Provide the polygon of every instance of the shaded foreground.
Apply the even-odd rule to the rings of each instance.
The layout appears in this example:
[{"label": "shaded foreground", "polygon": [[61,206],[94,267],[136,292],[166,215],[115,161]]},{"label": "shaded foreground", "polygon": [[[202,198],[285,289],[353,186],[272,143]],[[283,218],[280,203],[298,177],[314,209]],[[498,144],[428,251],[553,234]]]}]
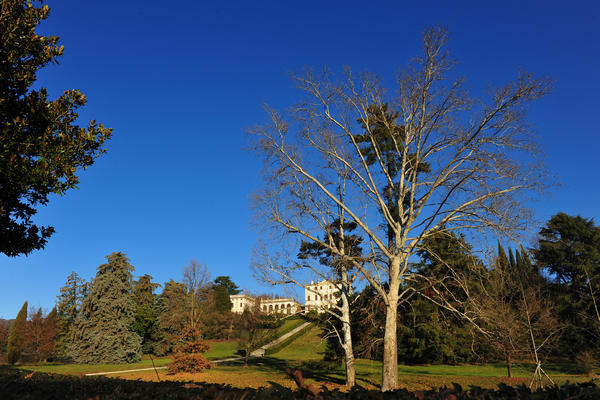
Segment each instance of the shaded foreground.
[{"label": "shaded foreground", "polygon": [[332,390],[325,387],[319,388],[316,396],[308,390],[298,389],[292,390],[274,382],[267,387],[257,389],[249,388],[235,388],[229,385],[187,382],[155,382],[137,381],[100,377],[80,377],[30,372],[8,367],[0,367],[0,399],[81,399],[85,400],[140,399],[307,399],[488,399],[573,399],[600,399],[600,389],[593,383],[568,384],[534,392],[522,386],[516,387],[501,385],[497,390],[474,387],[466,391],[456,384],[452,389],[443,388],[435,390],[411,392],[405,389],[384,393],[378,391],[358,388],[348,392],[343,392],[337,389]]}]

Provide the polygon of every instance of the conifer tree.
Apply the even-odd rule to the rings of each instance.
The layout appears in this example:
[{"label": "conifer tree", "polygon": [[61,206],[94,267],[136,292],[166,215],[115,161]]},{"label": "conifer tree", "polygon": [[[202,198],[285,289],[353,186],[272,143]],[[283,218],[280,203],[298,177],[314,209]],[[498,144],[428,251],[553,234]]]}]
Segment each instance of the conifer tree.
[{"label": "conifer tree", "polygon": [[84,296],[86,289],[86,283],[74,270],[67,278],[65,285],[61,288],[58,297],[58,301],[56,313],[57,325],[57,355],[61,357],[65,356],[66,348],[71,341],[71,331],[72,325],[78,315]]},{"label": "conifer tree", "polygon": [[158,296],[157,305],[157,319],[152,331],[153,347],[153,353],[157,355],[163,355],[172,351],[177,338],[188,323],[188,318],[187,313],[188,305],[187,301],[188,295],[186,286],[182,283],[178,282],[171,280],[165,283],[162,293]]},{"label": "conifer tree", "polygon": [[56,328],[57,323],[56,316],[57,315],[56,308],[53,308],[45,317],[41,308],[35,309],[31,308],[30,313],[23,338],[23,349],[27,352],[30,359],[36,362],[46,360],[53,356],[55,350]]},{"label": "conifer tree", "polygon": [[156,320],[155,299],[154,290],[161,285],[152,282],[152,276],[146,274],[140,277],[138,281],[134,282],[133,286],[133,290],[136,306],[136,310],[135,321],[132,329],[141,337],[145,353],[149,352],[149,342],[153,326]]},{"label": "conifer tree", "polygon": [[27,322],[27,310],[28,304],[26,300],[11,327],[8,339],[7,348],[7,360],[10,364],[14,364],[19,361],[23,347],[23,339]]},{"label": "conifer tree", "polygon": [[5,321],[0,321],[0,354],[2,354],[6,353],[6,349],[8,338],[9,332],[7,328],[3,322]]},{"label": "conifer tree", "polygon": [[134,268],[122,252],[116,252],[107,256],[108,263],[98,267],[98,271],[89,288],[89,292],[83,301],[79,315],[73,325],[73,342],[68,348],[68,353],[77,363],[112,363],[135,362],[141,360],[141,338],[131,329],[135,320],[136,310],[132,285],[132,272]]}]

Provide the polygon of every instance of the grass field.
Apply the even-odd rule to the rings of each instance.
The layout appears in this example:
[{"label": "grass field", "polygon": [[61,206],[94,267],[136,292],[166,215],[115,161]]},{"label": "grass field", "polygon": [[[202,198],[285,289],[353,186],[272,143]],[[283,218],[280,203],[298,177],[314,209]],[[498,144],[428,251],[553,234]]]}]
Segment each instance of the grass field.
[{"label": "grass field", "polygon": [[228,358],[237,356],[237,352],[239,349],[239,345],[237,341],[207,341],[210,347],[210,348],[204,355],[207,359],[212,360]]},{"label": "grass field", "polygon": [[[180,374],[170,375],[164,370],[158,371],[161,380],[189,381],[226,384],[239,388],[250,387],[255,388],[269,386],[273,383],[293,388],[295,384],[285,375],[285,367],[300,368],[309,382],[318,386],[324,385],[330,388],[341,388],[344,383],[344,371],[343,366],[323,368],[318,362],[322,357],[324,343],[318,335],[318,328],[312,327],[292,343],[279,351],[266,357],[250,360],[248,367],[244,367],[242,361],[235,361],[213,366],[210,370],[197,374]],[[499,364],[488,364],[486,365],[463,365],[453,366],[443,365],[399,366],[399,380],[401,387],[411,390],[419,390],[451,385],[457,383],[464,387],[474,385],[494,389],[499,383],[512,384],[528,384],[534,369],[534,365],[515,365],[513,369],[514,378],[507,378],[505,365]],[[141,363],[121,365],[61,365],[23,366],[24,369],[37,371],[76,375],[95,372],[148,368],[152,366],[150,359],[146,357]],[[359,359],[356,361],[357,383],[365,388],[377,388],[381,378],[381,362]],[[589,381],[591,378],[573,374],[570,365],[549,364],[544,367],[556,383]],[[233,357],[238,349],[237,342],[210,342],[211,350],[205,354],[208,359],[219,359]],[[155,371],[142,371],[138,372],[109,375],[126,379],[140,379],[146,381],[157,381]],[[279,330],[284,333],[301,324],[303,320],[288,320]],[[156,366],[163,366],[170,362],[169,358],[154,359]]]}]

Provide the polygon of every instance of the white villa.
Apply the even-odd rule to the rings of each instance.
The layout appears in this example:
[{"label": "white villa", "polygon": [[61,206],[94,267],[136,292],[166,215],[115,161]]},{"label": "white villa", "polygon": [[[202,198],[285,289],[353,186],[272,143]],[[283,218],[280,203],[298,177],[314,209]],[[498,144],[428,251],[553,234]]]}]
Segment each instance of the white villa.
[{"label": "white villa", "polygon": [[246,309],[253,310],[255,306],[255,299],[250,296],[242,294],[235,295],[230,295],[230,300],[232,303],[232,312],[241,314]]},{"label": "white villa", "polygon": [[305,313],[314,310],[318,312],[324,312],[325,309],[329,309],[336,304],[340,297],[339,291],[338,290],[333,283],[327,280],[322,280],[324,281],[314,283],[313,282],[305,287]]},{"label": "white villa", "polygon": [[232,303],[232,312],[237,313],[241,313],[246,309],[252,310],[258,306],[263,313],[272,313],[293,314],[303,311],[301,306],[294,298],[264,298],[262,297],[256,298],[246,295],[231,295],[230,299]]},{"label": "white villa", "polygon": [[231,295],[230,299],[232,303],[232,312],[241,314],[246,309],[252,310],[259,306],[261,312],[268,313],[296,314],[303,311],[308,312],[314,310],[318,312],[322,312],[336,304],[339,298],[339,293],[333,283],[324,279],[323,281],[315,283],[311,281],[311,284],[305,286],[305,305],[303,306],[292,298],[258,298],[242,294],[235,295]]}]

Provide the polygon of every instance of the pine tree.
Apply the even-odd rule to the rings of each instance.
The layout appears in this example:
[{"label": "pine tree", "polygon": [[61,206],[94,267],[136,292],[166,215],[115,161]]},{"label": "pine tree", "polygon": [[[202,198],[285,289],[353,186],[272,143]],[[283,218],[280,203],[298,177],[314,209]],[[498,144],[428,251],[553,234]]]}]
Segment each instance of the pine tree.
[{"label": "pine tree", "polygon": [[220,286],[224,287],[228,295],[235,295],[241,293],[241,291],[237,285],[233,282],[229,276],[219,276],[214,280],[214,284]]},{"label": "pine tree", "polygon": [[79,315],[73,325],[73,342],[68,348],[68,353],[77,363],[112,363],[135,362],[141,360],[141,337],[131,330],[135,319],[136,308],[133,295],[132,276],[133,267],[123,253],[117,252],[106,257],[109,262],[98,267],[98,271],[89,288],[89,292],[83,301]]},{"label": "pine tree", "polygon": [[27,310],[28,304],[26,300],[11,327],[8,339],[7,348],[7,360],[10,364],[14,364],[19,361],[23,348],[23,339],[27,322]]}]

